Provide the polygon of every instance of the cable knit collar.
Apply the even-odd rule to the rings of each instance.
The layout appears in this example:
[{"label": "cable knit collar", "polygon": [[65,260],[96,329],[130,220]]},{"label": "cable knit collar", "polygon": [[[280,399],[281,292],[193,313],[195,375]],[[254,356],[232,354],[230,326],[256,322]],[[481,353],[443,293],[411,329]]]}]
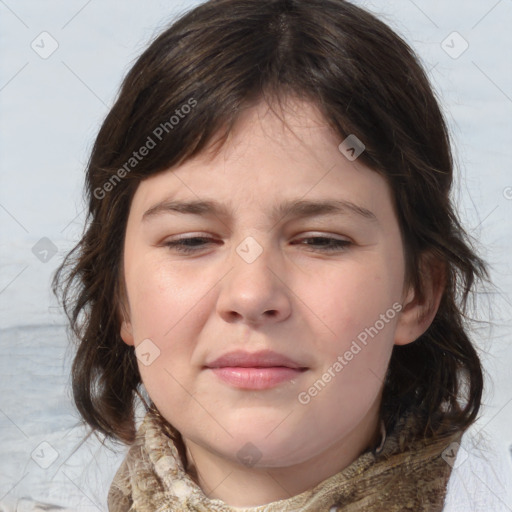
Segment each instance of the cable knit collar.
[{"label": "cable knit collar", "polygon": [[450,446],[450,458],[456,453],[462,434],[460,432],[436,441],[408,441],[410,431],[415,428],[415,419],[411,416],[403,417],[388,436],[381,426],[382,441],[376,449],[365,452],[343,470],[325,480],[313,488],[293,497],[254,507],[232,507],[218,499],[210,499],[185,471],[174,443],[163,431],[154,412],[149,411],[137,433],[136,439],[115,476],[110,488],[108,502],[110,512],[169,512],[180,511],[209,512],[213,511],[224,512],[333,512],[337,510],[348,512],[442,511],[447,484],[452,468],[443,458],[443,451]]}]

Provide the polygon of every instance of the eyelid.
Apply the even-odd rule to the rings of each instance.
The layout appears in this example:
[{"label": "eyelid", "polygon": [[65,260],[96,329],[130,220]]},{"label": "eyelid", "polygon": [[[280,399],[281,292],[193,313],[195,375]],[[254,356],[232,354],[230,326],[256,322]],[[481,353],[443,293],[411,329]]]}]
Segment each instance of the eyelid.
[{"label": "eyelid", "polygon": [[[325,233],[317,234],[310,233],[293,240],[295,244],[303,247],[307,252],[328,255],[337,255],[345,252],[355,245],[352,241]],[[165,247],[170,251],[187,256],[195,255],[200,256],[207,247],[216,242],[214,238],[208,235],[207,236],[188,234],[187,235],[165,241],[159,245]],[[316,239],[328,242],[327,244],[313,243],[303,243],[306,241]],[[189,245],[186,243],[195,240],[201,241],[200,245],[193,244]]]},{"label": "eyelid", "polygon": [[[293,239],[298,238],[320,238],[324,237],[329,238],[334,238],[345,241],[354,242],[351,238],[346,235],[321,231],[304,231],[299,234],[294,236]],[[188,232],[170,236],[172,241],[178,241],[182,239],[195,238],[216,239],[224,237],[215,234],[203,232]],[[163,241],[165,242],[170,237],[166,237]]]},{"label": "eyelid", "polygon": [[323,231],[303,231],[305,232],[301,232],[300,237],[307,237],[305,238],[313,237],[311,238],[320,237],[324,237],[337,238],[349,241],[353,241],[347,235],[343,235],[338,233],[334,233]]}]

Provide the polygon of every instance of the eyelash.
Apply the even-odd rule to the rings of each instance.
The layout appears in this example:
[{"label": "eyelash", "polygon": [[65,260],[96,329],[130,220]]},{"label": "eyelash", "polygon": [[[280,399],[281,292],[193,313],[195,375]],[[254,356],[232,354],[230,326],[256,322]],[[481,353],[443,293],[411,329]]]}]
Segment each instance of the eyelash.
[{"label": "eyelash", "polygon": [[[199,240],[208,241],[213,239],[206,237],[191,237],[167,242],[163,244],[164,246],[182,253],[189,254],[197,252],[205,246],[194,245],[196,246],[186,245],[191,241],[195,241]],[[344,250],[349,246],[352,245],[352,242],[330,237],[315,236],[313,237],[307,237],[299,240],[301,241],[308,240],[318,240],[329,241],[329,245],[323,245],[324,248],[317,249],[313,249],[313,251],[328,253],[340,252]],[[305,245],[311,245],[310,243]]]}]

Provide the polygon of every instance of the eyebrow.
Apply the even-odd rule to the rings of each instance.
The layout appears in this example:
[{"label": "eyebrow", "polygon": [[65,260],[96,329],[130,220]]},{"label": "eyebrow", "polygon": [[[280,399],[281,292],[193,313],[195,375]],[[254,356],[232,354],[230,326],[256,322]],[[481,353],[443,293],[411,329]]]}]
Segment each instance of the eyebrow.
[{"label": "eyebrow", "polygon": [[[356,215],[369,222],[378,224],[378,220],[375,214],[371,211],[348,200],[320,200],[314,201],[300,200],[283,202],[273,208],[272,213],[273,220],[277,220],[289,216],[296,218],[305,218],[309,217],[350,214]],[[177,200],[164,200],[151,207],[143,214],[142,219],[143,222],[165,213],[173,214],[173,213],[194,215],[199,216],[208,216],[208,215],[229,217],[229,211],[225,206],[215,201],[207,200],[175,201]]]}]

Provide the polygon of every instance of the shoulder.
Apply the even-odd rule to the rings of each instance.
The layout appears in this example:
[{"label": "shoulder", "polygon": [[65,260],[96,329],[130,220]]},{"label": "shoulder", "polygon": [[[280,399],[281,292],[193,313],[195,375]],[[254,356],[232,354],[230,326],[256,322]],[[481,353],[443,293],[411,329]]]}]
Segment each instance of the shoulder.
[{"label": "shoulder", "polygon": [[512,463],[505,444],[495,440],[491,441],[478,434],[475,434],[471,429],[463,435],[457,455],[453,463],[453,467],[448,484],[443,512],[510,512],[512,508]]}]

